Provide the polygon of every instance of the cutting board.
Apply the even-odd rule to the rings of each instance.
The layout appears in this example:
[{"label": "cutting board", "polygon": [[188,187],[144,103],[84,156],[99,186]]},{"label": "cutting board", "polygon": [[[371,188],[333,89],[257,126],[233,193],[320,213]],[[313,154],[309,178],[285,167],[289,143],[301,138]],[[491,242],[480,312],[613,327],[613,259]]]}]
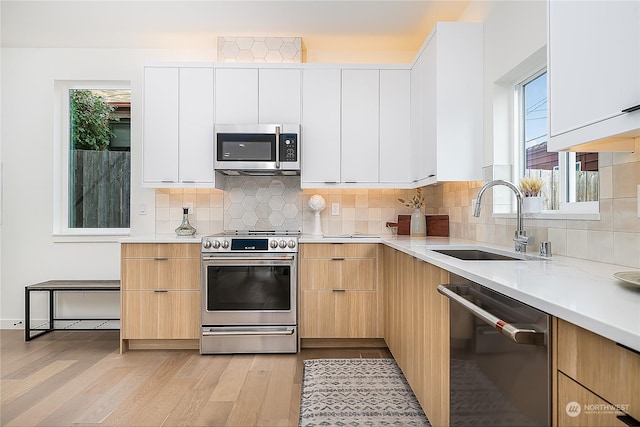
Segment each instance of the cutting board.
[{"label": "cutting board", "polygon": [[[426,220],[427,236],[442,237],[449,237],[449,219],[448,215],[426,215]],[[397,235],[410,235],[410,229],[411,215],[398,215],[398,222]]]}]

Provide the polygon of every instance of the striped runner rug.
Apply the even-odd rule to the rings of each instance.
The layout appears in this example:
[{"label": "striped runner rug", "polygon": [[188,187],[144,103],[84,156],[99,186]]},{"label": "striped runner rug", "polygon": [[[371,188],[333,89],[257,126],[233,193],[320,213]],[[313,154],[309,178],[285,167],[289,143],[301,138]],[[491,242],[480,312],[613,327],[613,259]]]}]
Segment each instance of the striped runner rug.
[{"label": "striped runner rug", "polygon": [[429,422],[400,369],[393,359],[383,358],[379,359],[315,359],[305,360],[302,383],[299,427],[326,426],[430,426]]}]

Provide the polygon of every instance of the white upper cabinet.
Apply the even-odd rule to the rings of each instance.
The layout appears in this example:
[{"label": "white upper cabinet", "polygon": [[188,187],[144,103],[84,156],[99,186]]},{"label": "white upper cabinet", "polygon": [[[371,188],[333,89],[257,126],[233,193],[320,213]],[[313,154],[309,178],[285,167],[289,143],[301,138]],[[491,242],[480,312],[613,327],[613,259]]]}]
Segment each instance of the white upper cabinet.
[{"label": "white upper cabinet", "polygon": [[[640,135],[640,0],[607,1],[561,1],[551,0],[549,4],[548,68],[549,90],[549,150],[596,151],[625,151],[634,149],[632,139],[616,139],[608,137],[631,137]],[[632,112],[623,112],[634,107],[639,109]]]},{"label": "white upper cabinet", "polygon": [[143,129],[143,182],[148,183],[173,183],[178,181],[178,123],[179,71],[178,67],[166,68],[145,67],[144,72],[144,100]]},{"label": "white upper cabinet", "polygon": [[301,186],[306,187],[313,187],[319,184],[336,184],[340,182],[341,156],[341,120],[340,114],[341,92],[341,71],[338,67],[331,69],[304,69],[302,77],[302,110],[301,143],[302,158],[301,175]]},{"label": "white upper cabinet", "polygon": [[143,159],[143,184],[148,187],[156,187],[189,186],[193,184],[211,185],[214,181],[213,164],[213,67],[144,67]]},{"label": "white upper cabinet", "polygon": [[258,123],[258,69],[252,68],[216,68],[215,73],[215,122],[225,124],[253,124]]},{"label": "white upper cabinet", "polygon": [[301,119],[301,70],[296,68],[231,68],[221,67],[216,69],[215,78],[215,99],[216,123],[235,124],[276,123],[299,124]]},{"label": "white upper cabinet", "polygon": [[413,122],[411,126],[412,150],[411,155],[419,157],[412,173],[415,181],[414,186],[426,185],[439,181],[473,181],[481,179],[483,148],[483,32],[481,23],[452,22],[448,23],[438,23],[424,45],[414,66],[411,78],[412,88],[411,115]]},{"label": "white upper cabinet", "polygon": [[178,168],[180,181],[197,183],[214,182],[214,171],[213,167],[214,159],[214,106],[213,97],[214,89],[213,84],[214,74],[212,68],[179,68],[179,86],[180,90],[179,107],[179,161]]},{"label": "white upper cabinet", "polygon": [[409,70],[384,70],[380,71],[380,96],[379,113],[380,117],[379,136],[379,183],[397,183],[403,186],[412,181],[411,170],[411,120],[410,112],[411,98],[411,79]]},{"label": "white upper cabinet", "polygon": [[341,154],[341,181],[347,183],[377,183],[379,179],[379,150],[378,146],[379,112],[379,70],[343,69],[342,74],[342,122],[341,137],[342,141]]},{"label": "white upper cabinet", "polygon": [[259,69],[259,123],[290,124],[300,124],[301,120],[301,69]]}]

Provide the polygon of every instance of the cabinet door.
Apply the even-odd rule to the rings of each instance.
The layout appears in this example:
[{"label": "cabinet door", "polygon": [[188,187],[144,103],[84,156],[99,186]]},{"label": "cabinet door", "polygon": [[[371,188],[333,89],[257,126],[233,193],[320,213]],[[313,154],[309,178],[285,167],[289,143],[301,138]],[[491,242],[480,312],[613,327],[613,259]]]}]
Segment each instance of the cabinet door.
[{"label": "cabinet door", "polygon": [[623,109],[640,104],[640,1],[607,1],[581,2],[559,1],[549,1],[549,49],[550,131],[552,136],[621,114]]},{"label": "cabinet door", "polygon": [[334,292],[330,291],[309,291],[303,290],[301,296],[300,303],[300,334],[301,338],[328,338],[335,337],[336,314],[334,296]]},{"label": "cabinet door", "polygon": [[423,179],[435,176],[437,171],[438,139],[438,118],[437,103],[438,97],[437,76],[437,44],[435,38],[432,38],[425,48],[419,59],[420,77],[419,93],[418,94],[420,111],[418,115],[419,125],[419,144],[418,179]]},{"label": "cabinet door", "polygon": [[379,70],[342,70],[342,148],[341,181],[347,183],[378,183],[379,147],[378,133],[379,125]]},{"label": "cabinet door", "polygon": [[300,273],[301,289],[308,290],[324,290],[343,289],[342,268],[343,262],[338,259],[334,260],[330,259],[303,259],[300,264]]},{"label": "cabinet door", "polygon": [[121,267],[121,286],[122,290],[130,291],[135,290],[153,290],[158,289],[158,265],[159,261],[155,259],[123,259]]},{"label": "cabinet door", "polygon": [[379,134],[380,154],[379,181],[385,183],[407,183],[412,181],[411,172],[411,124],[410,110],[411,100],[411,79],[409,70],[380,70],[380,125]]},{"label": "cabinet door", "polygon": [[330,182],[337,183],[341,181],[340,171],[341,167],[341,131],[340,127],[341,79],[341,73],[339,69],[305,69],[303,73],[302,88],[302,127],[301,146],[302,156],[301,181],[303,188],[307,184]]},{"label": "cabinet door", "polygon": [[201,325],[200,318],[200,305],[199,292],[193,291],[171,291],[163,293],[157,293],[158,315],[157,324],[158,334],[157,339],[195,339],[199,338],[199,330]]},{"label": "cabinet door", "polygon": [[375,258],[371,259],[363,258],[365,259],[346,259],[340,262],[342,273],[342,289],[353,290],[376,290],[377,280],[377,261]]},{"label": "cabinet door", "polygon": [[143,182],[178,182],[178,102],[179,92],[178,68],[146,67],[144,71],[143,161]]},{"label": "cabinet door", "polygon": [[259,69],[259,83],[258,87],[259,91],[259,123],[270,124],[299,124],[301,121],[301,71],[298,69]]},{"label": "cabinet door", "polygon": [[164,290],[200,290],[200,285],[199,281],[200,275],[200,263],[199,259],[167,259],[157,261],[157,289]]},{"label": "cabinet door", "polygon": [[214,113],[213,108],[214,101],[213,82],[213,68],[179,68],[179,150],[178,161],[179,181],[187,183],[191,182],[208,183],[213,182],[214,176],[213,163],[214,159],[213,144]]},{"label": "cabinet door", "polygon": [[258,69],[226,68],[217,68],[215,71],[215,109],[216,123],[231,124],[253,124],[258,123]]},{"label": "cabinet door", "polygon": [[333,292],[334,300],[335,318],[333,336],[336,338],[378,338],[379,334],[377,328],[377,296],[375,292],[345,291],[347,292]]},{"label": "cabinet door", "polygon": [[158,335],[158,294],[152,291],[123,291],[122,296],[121,331],[122,339],[156,339]]}]

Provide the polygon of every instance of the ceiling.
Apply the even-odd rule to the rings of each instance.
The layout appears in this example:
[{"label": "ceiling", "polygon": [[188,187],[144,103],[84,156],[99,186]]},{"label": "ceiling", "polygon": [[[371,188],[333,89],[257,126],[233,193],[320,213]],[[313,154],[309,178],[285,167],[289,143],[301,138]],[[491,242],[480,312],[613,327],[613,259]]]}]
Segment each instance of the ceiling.
[{"label": "ceiling", "polygon": [[1,0],[0,5],[0,38],[2,47],[62,47],[215,49],[217,36],[289,36],[302,37],[305,49],[356,49],[393,51],[418,49],[437,21],[456,21],[469,4],[470,0],[412,1],[393,0],[381,1],[268,0],[190,1],[61,1]]}]

